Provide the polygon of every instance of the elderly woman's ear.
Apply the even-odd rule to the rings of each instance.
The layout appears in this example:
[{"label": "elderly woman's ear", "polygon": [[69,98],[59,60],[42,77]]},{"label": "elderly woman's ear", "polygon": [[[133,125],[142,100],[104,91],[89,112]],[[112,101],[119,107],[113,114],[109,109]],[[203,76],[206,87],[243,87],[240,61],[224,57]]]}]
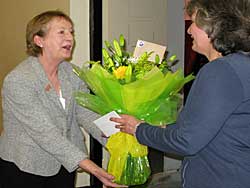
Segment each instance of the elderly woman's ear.
[{"label": "elderly woman's ear", "polygon": [[34,38],[34,43],[38,46],[42,48],[43,47],[43,43],[42,42],[43,38],[37,35],[35,35]]}]

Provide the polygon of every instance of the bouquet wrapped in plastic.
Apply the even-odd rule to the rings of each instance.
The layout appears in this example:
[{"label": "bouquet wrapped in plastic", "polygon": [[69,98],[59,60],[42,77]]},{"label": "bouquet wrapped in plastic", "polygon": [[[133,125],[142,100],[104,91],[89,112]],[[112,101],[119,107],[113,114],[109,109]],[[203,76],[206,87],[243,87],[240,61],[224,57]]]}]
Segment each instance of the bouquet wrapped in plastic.
[{"label": "bouquet wrapped in plastic", "polygon": [[[80,91],[75,94],[76,101],[81,105],[103,115],[111,111],[115,111],[121,114],[130,114],[153,125],[165,125],[175,122],[178,111],[178,106],[181,100],[178,93],[182,89],[183,85],[194,78],[192,75],[185,77],[180,69],[175,72],[171,72],[171,67],[176,61],[176,56],[174,55],[161,61],[157,54],[154,61],[150,61],[151,52],[143,52],[140,57],[136,58],[132,57],[129,53],[124,50],[125,46],[124,38],[121,34],[119,41],[114,40],[112,46],[109,42],[105,41],[106,48],[103,48],[103,63],[97,62],[90,62],[91,68],[84,66],[82,68],[74,67],[74,71],[82,80],[86,82],[91,90],[95,94],[85,93]],[[150,173],[150,169],[147,158],[148,151],[146,146],[140,145],[133,136],[123,133],[116,133],[109,138],[106,146],[109,152],[111,157],[109,162],[108,171],[116,177],[115,182],[128,185],[136,185],[145,183]]]}]

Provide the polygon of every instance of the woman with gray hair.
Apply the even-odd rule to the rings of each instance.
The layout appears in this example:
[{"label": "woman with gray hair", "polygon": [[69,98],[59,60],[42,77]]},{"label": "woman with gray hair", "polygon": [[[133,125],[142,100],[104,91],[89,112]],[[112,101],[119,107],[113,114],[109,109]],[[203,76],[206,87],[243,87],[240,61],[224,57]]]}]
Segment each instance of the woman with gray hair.
[{"label": "woman with gray hair", "polygon": [[121,115],[121,118],[112,118],[110,119],[118,123],[116,127],[125,132],[134,135],[140,143],[169,153],[173,153],[184,157],[182,165],[182,188],[249,188],[250,184],[250,70],[250,20],[249,18],[250,6],[249,0],[191,0],[186,8],[187,12],[191,17],[193,22],[189,27],[188,32],[193,40],[192,49],[197,52],[206,56],[210,62],[201,68],[193,84],[184,107],[178,117],[176,123],[169,125],[164,128],[152,126],[129,115]]}]

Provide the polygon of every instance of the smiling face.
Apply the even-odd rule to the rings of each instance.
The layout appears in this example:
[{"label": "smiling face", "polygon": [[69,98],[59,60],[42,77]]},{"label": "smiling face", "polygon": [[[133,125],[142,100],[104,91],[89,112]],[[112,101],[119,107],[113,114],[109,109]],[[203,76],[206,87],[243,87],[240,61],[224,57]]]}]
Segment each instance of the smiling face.
[{"label": "smiling face", "polygon": [[208,36],[206,32],[197,26],[195,22],[195,14],[196,16],[195,12],[192,16],[192,23],[189,27],[187,32],[190,34],[193,41],[192,49],[197,52],[206,56],[208,55],[210,49],[213,48],[211,42],[211,41]]},{"label": "smiling face", "polygon": [[36,35],[34,38],[36,45],[40,46],[43,52],[39,55],[50,61],[55,61],[59,63],[64,60],[70,58],[72,54],[72,50],[74,43],[74,32],[72,24],[68,21],[63,18],[59,17],[57,17],[53,19],[47,24],[47,29],[46,33],[44,37],[41,37]]}]

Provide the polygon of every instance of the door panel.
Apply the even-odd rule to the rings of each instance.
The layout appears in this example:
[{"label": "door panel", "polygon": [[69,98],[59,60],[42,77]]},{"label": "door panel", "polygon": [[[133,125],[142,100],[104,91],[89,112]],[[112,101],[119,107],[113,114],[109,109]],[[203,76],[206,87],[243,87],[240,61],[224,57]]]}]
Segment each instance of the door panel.
[{"label": "door panel", "polygon": [[151,42],[157,43],[162,45],[166,45],[166,37],[167,23],[166,19],[167,15],[167,1],[165,0],[104,0],[103,13],[104,25],[103,23],[104,31],[103,35],[105,40],[113,40],[114,38],[118,38],[120,34],[124,34],[125,38],[127,42],[127,51],[133,52],[135,46],[138,39],[145,40]]}]

